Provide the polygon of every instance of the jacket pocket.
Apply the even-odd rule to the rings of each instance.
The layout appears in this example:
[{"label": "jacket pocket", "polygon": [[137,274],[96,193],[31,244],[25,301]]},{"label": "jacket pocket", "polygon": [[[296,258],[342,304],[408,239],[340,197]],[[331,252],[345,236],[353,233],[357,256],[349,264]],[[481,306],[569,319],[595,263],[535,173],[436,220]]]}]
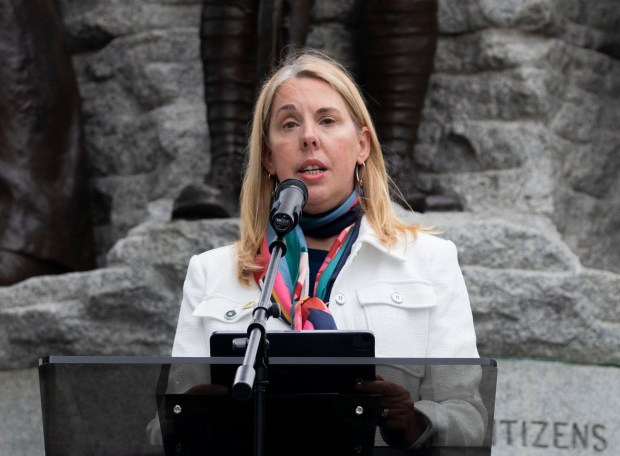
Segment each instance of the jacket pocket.
[{"label": "jacket pocket", "polygon": [[[230,326],[236,326],[243,322],[249,322],[255,302],[254,301],[246,302],[231,299],[223,295],[217,294],[209,296],[202,300],[193,312],[193,316],[204,318],[214,325],[211,331],[222,329],[231,330],[236,329]],[[244,330],[245,327],[238,326]]]},{"label": "jacket pocket", "polygon": [[429,318],[430,310],[437,305],[433,287],[429,282],[419,281],[408,281],[404,282],[380,282],[364,288],[357,290],[358,301],[363,309],[367,320],[369,329],[375,333],[376,343],[376,355],[384,357],[425,357],[427,353]]}]

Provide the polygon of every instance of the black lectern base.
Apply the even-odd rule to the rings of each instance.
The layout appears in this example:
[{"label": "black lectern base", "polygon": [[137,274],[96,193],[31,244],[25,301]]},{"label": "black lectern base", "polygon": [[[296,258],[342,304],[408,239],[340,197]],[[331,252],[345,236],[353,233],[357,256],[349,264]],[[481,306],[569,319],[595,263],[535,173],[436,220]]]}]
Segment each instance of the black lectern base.
[{"label": "black lectern base", "polygon": [[[373,454],[377,418],[379,414],[379,396],[356,394],[268,394],[266,398],[266,412],[265,447],[269,456],[290,455],[308,456],[312,455],[369,456]],[[253,401],[238,401],[229,396],[212,396],[191,394],[165,395],[163,414],[159,415],[162,423],[162,436],[166,455],[195,456],[208,454],[212,456],[250,456],[254,455],[253,440]]]}]

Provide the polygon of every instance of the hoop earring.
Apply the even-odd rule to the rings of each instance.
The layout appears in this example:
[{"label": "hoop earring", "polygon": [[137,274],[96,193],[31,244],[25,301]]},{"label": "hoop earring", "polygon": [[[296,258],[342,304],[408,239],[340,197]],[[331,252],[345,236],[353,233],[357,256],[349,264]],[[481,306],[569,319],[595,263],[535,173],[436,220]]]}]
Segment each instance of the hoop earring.
[{"label": "hoop earring", "polygon": [[278,176],[273,176],[272,174],[268,173],[268,178],[271,184],[272,181],[273,183],[272,191],[271,193],[272,197],[274,196],[277,188],[279,184],[277,177]]},{"label": "hoop earring", "polygon": [[355,176],[357,183],[359,196],[363,197],[364,195],[363,181],[362,180],[359,176],[359,169],[360,167],[365,168],[365,162],[361,162],[363,163],[361,164],[356,165],[355,170]]}]

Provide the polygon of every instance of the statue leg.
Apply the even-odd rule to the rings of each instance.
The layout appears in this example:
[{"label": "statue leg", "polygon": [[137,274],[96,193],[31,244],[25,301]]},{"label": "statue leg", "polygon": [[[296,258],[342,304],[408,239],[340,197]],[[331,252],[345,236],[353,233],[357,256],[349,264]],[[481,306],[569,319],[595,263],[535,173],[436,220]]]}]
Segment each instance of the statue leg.
[{"label": "statue leg", "polygon": [[78,90],[69,53],[66,47],[61,20],[54,0],[43,0],[36,2],[17,0],[0,0],[0,122],[0,286],[10,285],[32,276],[88,269],[95,266],[94,248],[85,152],[83,148]]},{"label": "statue leg", "polygon": [[[280,0],[237,0],[224,2],[220,0],[204,0],[201,24],[201,57],[203,65],[205,98],[207,109],[207,119],[210,135],[211,167],[203,185],[188,185],[175,201],[172,217],[190,219],[229,217],[237,214],[247,136],[257,89],[262,80],[278,61],[283,47],[290,44],[292,48],[303,46],[308,28],[313,0],[296,0],[292,2]],[[287,16],[288,27],[281,27],[283,13]]]},{"label": "statue leg", "polygon": [[238,211],[238,200],[241,186],[245,147],[247,142],[248,126],[251,118],[257,83],[257,26],[258,0],[204,0],[202,14],[200,35],[201,43],[201,55],[204,77],[204,91],[210,140],[211,166],[204,185],[192,185],[186,188],[175,202],[172,218],[207,218],[235,216]]},{"label": "statue leg", "polygon": [[414,174],[413,155],[417,134],[433,64],[437,39],[437,0],[366,0],[360,64],[363,73],[364,85],[392,178],[414,209],[427,209],[428,200],[416,191]]},{"label": "statue leg", "polygon": [[282,3],[282,23],[279,29],[277,44],[280,49],[285,51],[281,57],[283,58],[290,53],[303,48],[305,46],[307,37],[311,23],[311,12],[314,5],[314,0],[284,0]]}]

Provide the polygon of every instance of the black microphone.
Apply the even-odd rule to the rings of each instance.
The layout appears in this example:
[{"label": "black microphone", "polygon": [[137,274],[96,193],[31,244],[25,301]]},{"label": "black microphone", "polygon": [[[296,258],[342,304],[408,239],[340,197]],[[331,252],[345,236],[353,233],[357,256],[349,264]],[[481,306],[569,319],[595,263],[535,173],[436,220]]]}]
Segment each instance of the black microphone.
[{"label": "black microphone", "polygon": [[306,185],[300,179],[286,179],[280,183],[276,189],[270,215],[270,223],[277,235],[281,237],[287,234],[295,228],[298,223],[303,208],[307,201],[308,193]]}]

